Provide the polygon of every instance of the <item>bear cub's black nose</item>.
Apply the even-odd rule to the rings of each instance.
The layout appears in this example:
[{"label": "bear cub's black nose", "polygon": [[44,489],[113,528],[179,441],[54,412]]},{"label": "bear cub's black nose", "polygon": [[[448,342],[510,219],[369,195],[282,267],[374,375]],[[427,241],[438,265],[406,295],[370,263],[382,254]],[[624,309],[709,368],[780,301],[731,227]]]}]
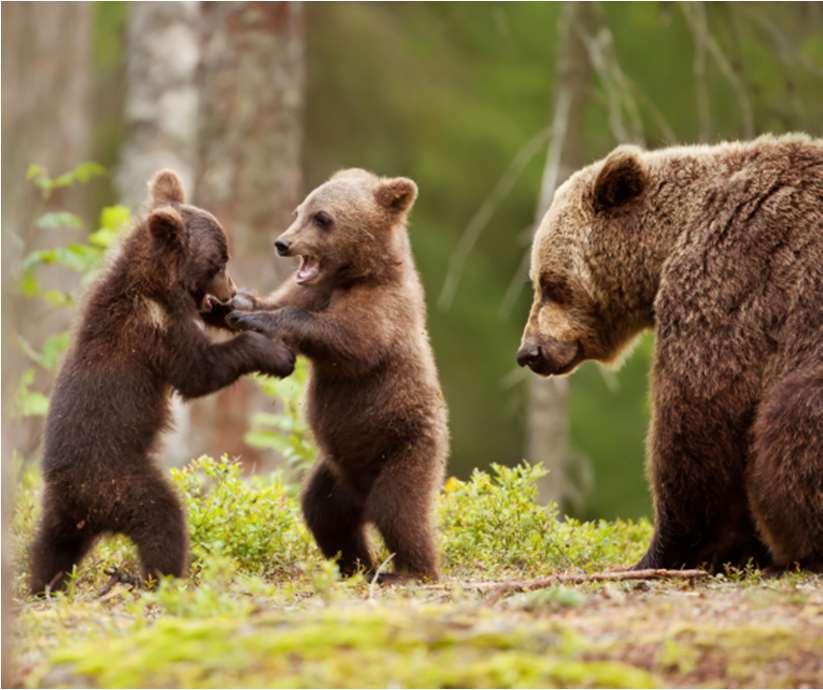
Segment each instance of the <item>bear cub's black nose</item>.
[{"label": "bear cub's black nose", "polygon": [[287,256],[289,252],[289,247],[290,247],[289,243],[283,240],[277,240],[274,244],[275,248],[277,252],[280,256]]}]

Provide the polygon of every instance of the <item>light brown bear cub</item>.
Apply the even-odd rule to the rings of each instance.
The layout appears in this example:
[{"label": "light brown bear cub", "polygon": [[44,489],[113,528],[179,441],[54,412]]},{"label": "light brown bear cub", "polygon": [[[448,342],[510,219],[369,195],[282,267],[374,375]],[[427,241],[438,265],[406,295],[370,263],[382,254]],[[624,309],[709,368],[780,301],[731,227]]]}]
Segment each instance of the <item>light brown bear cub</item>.
[{"label": "light brown bear cub", "polygon": [[438,565],[433,508],[444,474],[448,443],[447,414],[427,333],[424,293],[414,264],[407,232],[407,216],[417,196],[417,185],[408,178],[380,178],[362,169],[342,170],[310,194],[296,210],[293,224],[274,242],[279,255],[301,257],[300,268],[268,299],[237,299],[234,306],[255,311],[235,311],[228,315],[230,325],[280,338],[311,360],[312,370],[308,393],[308,418],[321,453],[301,498],[305,519],[326,558],[338,556],[341,572],[348,576],[360,568],[373,573],[374,565],[365,531],[366,523],[374,523],[394,557],[394,572],[381,580],[409,577],[437,580]]},{"label": "light brown bear cub", "polygon": [[823,141],[795,135],[778,138],[767,136],[751,142],[675,148],[649,152],[626,146],[572,176],[558,191],[535,236],[531,269],[535,297],[517,360],[542,375],[566,374],[584,359],[611,361],[640,330],[654,327],[656,336],[652,391],[654,409],[649,442],[649,472],[656,508],[656,536],[638,567],[683,567],[707,563],[715,569],[726,563],[743,564],[748,558],[782,567],[797,563],[816,570],[823,566]]}]

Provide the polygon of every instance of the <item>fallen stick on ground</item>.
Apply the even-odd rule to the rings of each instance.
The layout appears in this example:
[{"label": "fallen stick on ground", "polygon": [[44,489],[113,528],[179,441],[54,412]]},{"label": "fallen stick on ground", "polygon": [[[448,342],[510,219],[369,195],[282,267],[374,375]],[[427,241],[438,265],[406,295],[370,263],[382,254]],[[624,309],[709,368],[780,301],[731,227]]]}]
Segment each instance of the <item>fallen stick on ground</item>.
[{"label": "fallen stick on ground", "polygon": [[683,570],[659,569],[645,569],[630,571],[611,571],[586,574],[564,574],[531,580],[504,582],[491,589],[490,603],[494,603],[507,594],[515,592],[527,592],[545,588],[560,584],[580,584],[588,582],[641,580],[654,579],[668,579],[672,578],[692,580],[711,576],[708,572],[699,569]]},{"label": "fallen stick on ground", "polygon": [[[682,579],[691,580],[709,577],[711,573],[698,569],[683,570],[661,569],[646,569],[629,571],[610,571],[587,574],[579,573],[571,574],[567,573],[529,580],[502,581],[482,581],[455,583],[455,586],[467,590],[491,593],[490,603],[494,603],[507,594],[517,592],[524,592],[537,590],[561,584],[580,584],[589,582],[612,581],[623,581],[657,579]],[[434,585],[422,585],[422,589],[447,589],[453,587],[449,584],[438,584]]]}]

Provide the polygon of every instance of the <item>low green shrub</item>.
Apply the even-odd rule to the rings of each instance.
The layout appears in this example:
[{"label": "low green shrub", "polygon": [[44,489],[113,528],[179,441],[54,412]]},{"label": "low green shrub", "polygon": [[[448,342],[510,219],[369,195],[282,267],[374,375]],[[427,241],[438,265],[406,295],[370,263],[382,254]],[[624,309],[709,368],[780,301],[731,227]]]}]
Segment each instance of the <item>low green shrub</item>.
[{"label": "low green shrub", "polygon": [[[441,494],[438,508],[444,571],[446,576],[495,578],[542,574],[574,568],[589,570],[630,563],[640,557],[652,531],[647,521],[583,522],[559,518],[556,506],[537,504],[537,482],[544,474],[542,467],[525,463],[513,468],[493,465],[491,474],[477,469],[468,481],[449,478]],[[315,577],[323,560],[301,517],[298,486],[282,472],[245,476],[240,465],[227,458],[215,459],[203,455],[182,469],[171,469],[171,476],[186,510],[192,550],[192,578],[198,582],[203,571],[216,562],[229,563],[232,574],[255,576],[279,582]],[[30,467],[19,474],[12,533],[20,583],[25,570],[25,552],[31,540],[39,508],[40,473]],[[77,573],[76,579],[100,582],[106,567],[138,569],[135,550],[125,537],[103,539]]]}]

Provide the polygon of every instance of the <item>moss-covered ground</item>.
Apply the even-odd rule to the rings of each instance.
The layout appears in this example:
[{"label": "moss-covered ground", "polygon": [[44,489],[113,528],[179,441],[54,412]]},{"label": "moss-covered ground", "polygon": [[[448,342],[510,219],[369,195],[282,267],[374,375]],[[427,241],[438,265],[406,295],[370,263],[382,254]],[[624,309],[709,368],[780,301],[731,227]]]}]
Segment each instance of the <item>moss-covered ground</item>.
[{"label": "moss-covered ground", "polygon": [[470,586],[478,581],[539,577],[561,572],[591,572],[629,564],[640,556],[652,529],[647,522],[580,522],[558,519],[554,510],[534,503],[538,468],[496,469],[491,475],[477,472],[469,482],[447,481],[439,507],[444,578],[438,585],[376,586],[360,576],[340,582],[333,566],[320,559],[298,516],[296,486],[279,475],[246,479],[229,463],[202,459],[173,477],[187,506],[194,553],[189,580],[162,582],[156,590],[137,590],[119,583],[101,597],[109,565],[136,571],[134,550],[123,538],[104,540],[76,573],[67,592],[36,600],[25,595],[24,553],[36,516],[38,478],[29,472],[21,479],[11,536],[17,556],[13,618],[9,636],[14,664],[11,680],[21,686],[168,687],[404,687],[645,687],[668,686],[745,687],[820,687],[823,683],[823,578],[799,571],[769,578],[757,571],[735,572],[698,581],[658,580],[560,586],[495,598]]}]

